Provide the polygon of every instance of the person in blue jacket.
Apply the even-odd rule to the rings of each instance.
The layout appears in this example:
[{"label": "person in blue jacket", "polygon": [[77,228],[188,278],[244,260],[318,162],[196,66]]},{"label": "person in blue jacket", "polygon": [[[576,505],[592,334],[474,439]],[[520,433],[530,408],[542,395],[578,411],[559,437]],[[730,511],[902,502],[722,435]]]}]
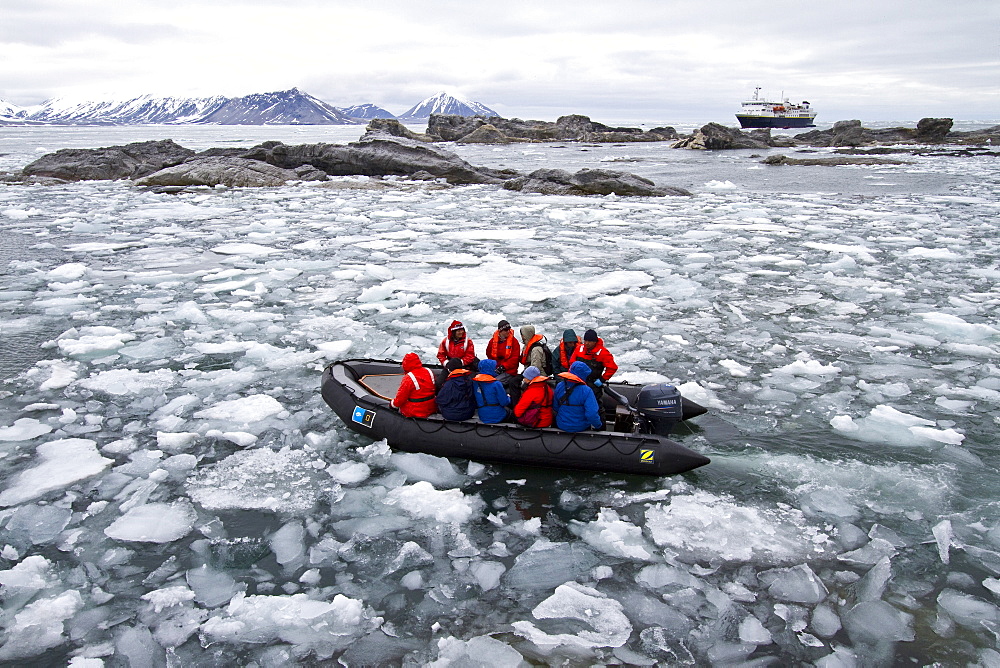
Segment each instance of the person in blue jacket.
[{"label": "person in blue jacket", "polygon": [[461,421],[470,419],[474,416],[477,407],[473,391],[472,372],[462,366],[461,359],[451,359],[444,369],[447,374],[440,385],[437,395],[437,405],[438,411],[446,420]]},{"label": "person in blue jacket", "polygon": [[603,428],[603,422],[599,405],[593,390],[586,382],[592,370],[586,363],[578,361],[571,364],[568,372],[557,374],[562,379],[557,385],[554,392],[553,408],[557,427],[568,432],[579,432],[591,428],[599,430]]},{"label": "person in blue jacket", "polygon": [[480,361],[478,368],[479,373],[473,378],[474,392],[480,420],[484,423],[491,424],[500,423],[507,419],[510,413],[510,398],[503,385],[497,378],[498,372],[496,360],[486,359]]}]

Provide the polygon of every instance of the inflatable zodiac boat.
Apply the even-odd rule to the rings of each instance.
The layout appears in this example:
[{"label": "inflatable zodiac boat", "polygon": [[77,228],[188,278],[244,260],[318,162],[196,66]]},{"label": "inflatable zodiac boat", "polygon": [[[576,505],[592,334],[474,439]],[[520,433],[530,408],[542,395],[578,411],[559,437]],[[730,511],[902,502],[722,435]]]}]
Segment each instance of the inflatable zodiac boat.
[{"label": "inflatable zodiac boat", "polygon": [[[624,383],[609,383],[610,389],[604,395],[605,424],[613,430],[570,433],[554,428],[532,428],[512,423],[484,424],[476,417],[466,421],[448,421],[436,414],[426,418],[406,418],[389,405],[403,377],[400,362],[391,360],[352,359],[335,362],[325,369],[322,378],[322,397],[350,429],[376,440],[385,439],[393,449],[474,460],[568,469],[659,476],[681,473],[708,464],[710,459],[669,439],[670,431],[676,422],[706,413],[705,408],[680,396],[676,389],[668,385],[641,386]],[[441,368],[436,365],[427,365],[436,375]]]}]

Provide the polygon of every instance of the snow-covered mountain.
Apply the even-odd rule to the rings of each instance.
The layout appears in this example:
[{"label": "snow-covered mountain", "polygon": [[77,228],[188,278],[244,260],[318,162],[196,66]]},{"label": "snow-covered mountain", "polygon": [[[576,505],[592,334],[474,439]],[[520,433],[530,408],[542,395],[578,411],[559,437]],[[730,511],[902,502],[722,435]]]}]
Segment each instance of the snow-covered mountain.
[{"label": "snow-covered mountain", "polygon": [[230,99],[197,121],[198,123],[230,125],[342,125],[355,124],[360,121],[347,115],[341,110],[294,88],[287,91],[249,95],[239,98]]},{"label": "snow-covered mountain", "polygon": [[480,103],[465,99],[452,93],[442,92],[422,101],[398,117],[401,122],[408,123],[427,121],[431,114],[445,114],[465,116],[484,116],[491,117],[500,115]]},{"label": "snow-covered mountain", "polygon": [[294,125],[347,125],[361,122],[324,102],[294,88],[289,90],[230,98],[222,96],[194,98],[156,97],[147,95],[121,100],[85,101],[62,99],[50,100],[35,107],[22,109],[0,102],[0,123],[16,123],[70,125],[188,124],[253,125],[289,124]]},{"label": "snow-covered mountain", "polygon": [[365,120],[370,120],[378,118],[385,118],[392,119],[397,117],[392,113],[374,104],[368,103],[339,109],[349,117]]}]

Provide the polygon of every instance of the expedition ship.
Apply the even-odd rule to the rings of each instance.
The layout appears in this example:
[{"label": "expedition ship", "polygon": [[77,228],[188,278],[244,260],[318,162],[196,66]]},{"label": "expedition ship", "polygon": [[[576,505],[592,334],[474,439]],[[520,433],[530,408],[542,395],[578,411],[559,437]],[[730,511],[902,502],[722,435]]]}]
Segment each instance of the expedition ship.
[{"label": "expedition ship", "polygon": [[811,127],[815,125],[813,121],[817,113],[811,109],[808,100],[797,104],[790,103],[787,98],[781,102],[772,102],[761,99],[760,94],[760,87],[756,87],[752,100],[743,101],[741,111],[735,115],[743,128],[790,128]]}]

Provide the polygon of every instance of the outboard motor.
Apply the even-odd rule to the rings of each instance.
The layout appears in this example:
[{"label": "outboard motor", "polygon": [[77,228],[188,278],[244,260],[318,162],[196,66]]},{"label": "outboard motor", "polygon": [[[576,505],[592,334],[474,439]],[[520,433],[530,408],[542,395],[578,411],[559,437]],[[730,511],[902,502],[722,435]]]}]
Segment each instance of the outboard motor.
[{"label": "outboard motor", "polygon": [[648,385],[640,389],[636,402],[637,409],[650,432],[662,436],[669,436],[675,424],[683,419],[683,406],[681,394],[677,388],[669,384],[664,383],[660,384]]}]

